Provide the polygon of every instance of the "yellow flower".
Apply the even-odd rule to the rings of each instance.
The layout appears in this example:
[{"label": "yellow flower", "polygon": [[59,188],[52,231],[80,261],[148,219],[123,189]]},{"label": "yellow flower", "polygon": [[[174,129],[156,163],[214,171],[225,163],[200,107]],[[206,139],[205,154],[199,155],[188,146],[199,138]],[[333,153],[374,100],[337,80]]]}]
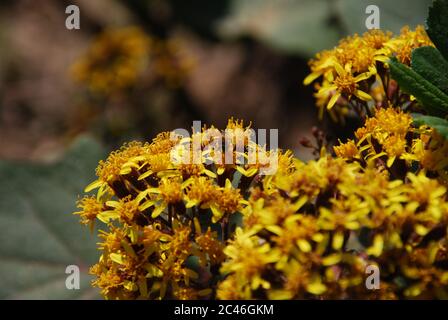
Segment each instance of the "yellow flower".
[{"label": "yellow flower", "polygon": [[110,220],[119,219],[124,223],[130,225],[134,223],[137,218],[137,216],[141,213],[139,209],[140,204],[138,200],[133,199],[129,196],[125,197],[116,201],[107,201],[105,205],[112,209],[105,211],[103,211],[98,217],[101,221],[108,224]]},{"label": "yellow flower", "polygon": [[231,241],[229,245],[225,248],[224,253],[233,261],[230,263],[224,262],[221,270],[224,274],[228,272],[233,272],[238,271],[237,276],[239,280],[246,282],[251,290],[256,290],[260,287],[266,289],[270,289],[270,283],[262,277],[263,270],[266,270],[268,264],[278,261],[279,257],[278,252],[267,243],[259,245],[257,237],[252,237],[253,233],[249,231],[245,233],[240,228],[236,230],[235,239]]},{"label": "yellow flower", "polygon": [[334,149],[336,156],[341,157],[339,158],[351,159],[359,156],[359,151],[354,141],[354,140],[349,139],[345,144],[341,144],[338,146],[334,146]]},{"label": "yellow flower", "polygon": [[214,202],[215,204],[211,206],[213,217],[212,221],[216,222],[220,220],[225,213],[233,213],[241,211],[243,209],[243,205],[247,204],[240,192],[240,190],[232,187],[232,184],[229,179],[227,179],[224,187],[219,189]]},{"label": "yellow flower", "polygon": [[391,39],[384,44],[384,48],[381,52],[389,57],[396,56],[399,61],[405,64],[410,65],[411,60],[411,56],[412,50],[424,46],[434,46],[428,36],[423,26],[417,26],[415,31],[411,31],[407,25],[400,30],[400,35],[396,37]]},{"label": "yellow flower", "polygon": [[150,197],[150,199],[143,202],[141,205],[140,209],[144,210],[152,206],[155,206],[154,210],[151,215],[152,219],[158,217],[168,206],[173,205],[180,204],[183,200],[183,196],[182,185],[181,180],[177,177],[165,177],[160,180],[159,188],[154,188],[148,189],[144,191],[139,194],[140,197],[144,197],[154,195],[156,197]]},{"label": "yellow flower", "polygon": [[133,142],[126,144],[119,150],[112,152],[105,161],[101,160],[96,170],[96,174],[99,179],[94,181],[85,188],[85,193],[93,190],[99,188],[98,195],[99,200],[104,194],[109,193],[120,195],[125,193],[128,186],[124,186],[120,181],[121,175],[130,173],[131,170],[128,166],[123,172],[123,168],[131,159],[142,155],[146,152],[148,145],[137,142]]},{"label": "yellow flower", "polygon": [[212,179],[206,177],[200,176],[202,177],[191,177],[184,183],[185,187],[186,199],[187,200],[186,207],[189,208],[196,206],[203,208],[209,208],[216,198],[218,190]]},{"label": "yellow flower", "polygon": [[82,224],[85,224],[90,226],[91,231],[93,231],[94,223],[97,217],[104,209],[104,204],[98,201],[95,197],[91,196],[87,196],[78,201],[77,207],[82,210],[74,213],[80,216]]},{"label": "yellow flower", "polygon": [[413,154],[414,145],[419,142],[416,139],[410,144],[407,139],[414,134],[412,126],[412,120],[411,116],[398,109],[390,108],[382,108],[376,109],[374,116],[366,119],[364,126],[358,129],[355,133],[357,141],[350,140],[346,143],[334,147],[336,155],[343,158],[350,159],[356,158],[365,161],[369,161],[377,159],[386,158],[386,163],[387,167],[391,167],[397,158],[407,161],[411,161],[416,158]]},{"label": "yellow flower", "polygon": [[448,141],[434,130],[425,130],[424,128],[420,128],[422,131],[420,135],[420,139],[416,139],[413,143],[413,150],[414,158],[419,161],[424,168],[428,170],[437,172],[447,185],[448,181],[447,177],[448,157]]},{"label": "yellow flower", "polygon": [[236,300],[248,298],[243,294],[248,291],[243,291],[241,287],[241,283],[239,282],[238,281],[234,275],[229,275],[231,276],[226,277],[226,279],[222,281],[217,289],[217,298],[223,300]]},{"label": "yellow flower", "polygon": [[142,30],[137,27],[127,27],[123,28],[109,29],[98,36],[87,53],[72,66],[72,74],[77,81],[84,83],[94,92],[107,93],[126,88],[135,83],[148,62],[148,55],[151,45],[151,40]]},{"label": "yellow flower", "polygon": [[218,240],[218,236],[216,232],[212,232],[210,226],[205,233],[201,233],[196,236],[196,242],[199,246],[202,254],[199,256],[202,265],[206,266],[207,256],[208,256],[211,265],[219,265],[225,260],[225,256],[223,252],[224,247],[223,243]]},{"label": "yellow flower", "polygon": [[319,90],[319,93],[335,92],[332,95],[332,96],[327,105],[327,109],[331,109],[337,102],[340,97],[343,96],[350,99],[353,95],[364,101],[369,101],[373,99],[369,94],[359,89],[358,83],[367,79],[373,75],[369,72],[362,73],[354,77],[351,70],[352,66],[350,64],[346,64],[344,68],[338,63],[335,63],[334,66],[337,74],[332,85],[327,86],[323,87]]},{"label": "yellow flower", "polygon": [[[217,272],[225,260],[224,247],[233,231],[234,216],[243,211],[248,204],[245,198],[257,172],[265,165],[264,152],[250,164],[223,164],[210,162],[210,150],[200,151],[198,163],[185,163],[174,161],[180,143],[184,153],[194,153],[193,146],[187,143],[199,137],[203,148],[208,145],[206,126],[199,132],[195,132],[191,138],[182,138],[166,132],[159,134],[150,143],[132,142],[111,153],[105,161],[100,161],[96,171],[98,179],[85,188],[87,192],[97,189],[97,196],[85,198],[79,202],[81,222],[93,224],[96,218],[105,223],[106,230],[100,230],[100,236],[103,240],[98,247],[102,253],[100,260],[91,272],[97,277],[93,284],[99,287],[104,297],[110,299],[175,299],[212,297],[215,293],[211,287],[217,280]],[[226,128],[235,132],[217,130],[233,144],[228,150],[234,160],[239,156],[247,161],[250,157],[249,150],[260,148],[250,138],[250,127],[245,127],[242,121],[230,119]],[[279,170],[287,174],[292,168],[290,151],[279,155]],[[250,171],[250,175],[240,177],[238,170]],[[261,278],[252,285],[267,285]],[[239,139],[244,143],[242,149],[237,146]],[[200,264],[192,263],[197,258]],[[226,141],[221,142],[222,150]],[[210,268],[216,271],[212,274]]]},{"label": "yellow flower", "polygon": [[[405,179],[393,180],[387,171],[376,168],[370,161],[363,165],[358,161],[352,162],[323,156],[319,160],[306,163],[295,161],[288,174],[277,172],[273,177],[264,177],[265,182],[253,189],[245,212],[243,229],[239,229],[224,251],[227,257],[221,270],[227,277],[218,285],[218,298],[245,299],[305,299],[309,298],[336,299],[356,298],[367,299],[394,299],[402,297],[435,297],[441,294],[429,283],[436,283],[446,291],[448,283],[443,276],[447,271],[435,262],[445,260],[447,247],[446,237],[443,232],[448,224],[448,204],[446,200],[446,188],[436,180],[427,177],[423,171],[416,175],[408,173]],[[381,271],[381,290],[369,290],[365,288],[366,269],[367,265],[377,265]],[[391,126],[396,135],[404,132],[401,124],[392,126],[389,120],[393,118],[401,118],[398,112],[387,115],[388,111],[376,122]],[[401,286],[397,286],[396,279],[405,279]]]},{"label": "yellow flower", "polygon": [[386,43],[390,40],[392,36],[392,32],[384,32],[381,30],[377,29],[373,29],[363,34],[363,40],[367,45],[368,47],[373,48],[378,50],[384,47]]},{"label": "yellow flower", "polygon": [[343,121],[344,117],[351,111],[355,112],[362,118],[370,114],[373,104],[383,106],[390,102],[394,104],[399,103],[403,94],[400,90],[398,95],[392,95],[391,92],[397,91],[396,83],[390,80],[390,71],[387,63],[391,57],[395,56],[402,62],[409,65],[412,50],[419,47],[433,45],[422,26],[418,26],[415,31],[411,31],[407,28],[403,28],[400,35],[393,37],[391,33],[378,30],[371,30],[360,36],[356,34],[341,40],[337,47],[319,53],[309,63],[311,72],[303,81],[306,86],[316,81],[315,88],[316,105],[320,109],[319,118],[322,118],[325,105],[329,114],[334,121]]}]

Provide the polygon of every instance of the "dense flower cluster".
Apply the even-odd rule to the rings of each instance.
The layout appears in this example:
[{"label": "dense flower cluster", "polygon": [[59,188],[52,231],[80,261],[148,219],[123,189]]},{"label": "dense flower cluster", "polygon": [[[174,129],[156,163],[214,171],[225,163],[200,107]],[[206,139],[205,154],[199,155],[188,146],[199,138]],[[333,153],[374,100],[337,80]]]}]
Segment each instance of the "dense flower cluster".
[{"label": "dense flower cluster", "polygon": [[[294,158],[290,151],[278,153],[278,166],[275,175],[257,176],[263,163],[220,165],[206,161],[212,156],[209,149],[201,147],[199,164],[175,163],[181,145],[181,154],[195,152],[185,147],[199,135],[202,147],[212,142],[205,128],[188,138],[175,137],[163,132],[150,143],[131,143],[112,153],[106,161],[101,161],[97,169],[98,179],[87,187],[86,191],[98,189],[96,196],[85,196],[78,203],[81,222],[92,226],[97,218],[108,227],[100,233],[102,257],[90,270],[97,277],[93,284],[101,288],[103,296],[110,299],[188,299],[209,298],[230,299],[298,299],[304,298],[333,299],[358,298],[378,299],[419,298],[446,298],[448,293],[448,236],[448,207],[446,187],[436,179],[428,177],[423,159],[432,159],[431,165],[439,167],[440,148],[431,147],[432,132],[426,128],[412,128],[409,115],[391,108],[378,110],[356,133],[357,141],[350,141],[335,148],[337,158],[322,154],[319,160],[306,163]],[[367,266],[377,266],[381,272],[381,286],[379,290],[369,290],[365,284]],[[404,170],[404,177],[397,177],[392,169],[399,161],[412,161],[422,166],[416,171]],[[238,128],[243,136],[232,138],[245,140],[248,128],[241,122],[229,120],[227,128]],[[242,225],[234,231],[231,222],[240,212],[243,216]],[[245,150],[246,158],[251,147],[258,148],[247,140]],[[405,144],[399,151],[392,148]],[[239,154],[234,149],[233,158]],[[417,149],[423,143],[423,151]]]},{"label": "dense flower cluster", "polygon": [[[265,178],[260,188],[254,188],[245,211],[244,227],[237,230],[235,237],[224,250],[228,258],[221,269],[228,276],[219,284],[217,296],[222,299],[296,299],[311,298],[328,299],[365,298],[369,299],[424,298],[446,298],[448,291],[447,241],[448,214],[447,191],[445,187],[421,174],[408,174],[406,180],[392,180],[387,172],[370,165],[365,169],[356,162],[348,163],[342,159],[323,156],[317,161],[312,161],[306,164],[294,159],[287,170],[280,170],[273,176]],[[367,265],[377,266],[381,272],[381,285],[379,290],[367,290],[365,283]]]},{"label": "dense flower cluster", "polygon": [[142,71],[148,63],[148,54],[150,50],[151,40],[142,30],[137,27],[125,27],[127,28],[110,29],[106,30],[98,36],[89,49],[90,50],[72,66],[72,72],[73,76],[77,81],[85,84],[91,91],[98,92],[110,92],[126,88],[135,83]]},{"label": "dense flower cluster", "polygon": [[[81,222],[93,226],[97,219],[104,223],[107,231],[101,231],[102,242],[100,246],[102,253],[100,260],[90,271],[98,277],[93,284],[101,288],[103,296],[110,299],[162,298],[173,299],[191,299],[213,296],[212,284],[217,281],[218,270],[225,257],[223,251],[225,241],[232,232],[232,217],[243,210],[248,204],[244,198],[250,185],[263,163],[258,161],[251,164],[239,163],[218,165],[207,160],[210,156],[210,150],[204,147],[212,142],[205,128],[200,132],[193,132],[193,138],[200,138],[202,148],[198,150],[199,163],[177,163],[173,159],[181,152],[194,153],[193,144],[186,143],[190,138],[161,133],[150,143],[133,142],[110,154],[106,161],[101,161],[96,171],[98,178],[86,188],[86,192],[98,189],[96,196],[86,196],[78,201],[80,211],[76,212],[81,218]],[[258,148],[248,137],[249,127],[244,127],[243,122],[230,119],[226,129],[235,129],[241,136],[228,137],[227,141],[246,139],[242,157],[247,156],[248,148]],[[234,158],[240,155],[234,143],[234,149],[224,149]],[[225,157],[224,153],[215,156]]]},{"label": "dense flower cluster", "polygon": [[314,59],[310,61],[311,74],[304,81],[305,86],[317,81],[315,87],[317,91],[315,95],[317,100],[316,104],[320,109],[320,117],[326,107],[334,120],[341,120],[350,110],[356,112],[360,115],[370,114],[372,107],[377,106],[386,106],[391,103],[396,104],[402,100],[402,94],[398,92],[395,81],[391,80],[387,62],[390,57],[396,57],[400,61],[409,65],[412,50],[422,46],[428,46],[432,44],[423,27],[419,26],[413,32],[407,27],[402,29],[400,34],[394,38],[391,33],[386,33],[380,30],[370,30],[361,36],[357,35],[351,36],[341,40],[338,46],[333,49],[318,53]]},{"label": "dense flower cluster", "polygon": [[385,167],[396,178],[404,179],[408,171],[416,173],[422,170],[430,172],[446,185],[447,171],[448,142],[436,132],[424,126],[417,128],[413,128],[411,116],[397,108],[387,108],[385,109],[377,109],[373,117],[366,119],[365,124],[355,132],[355,140],[351,140],[334,147],[336,156],[351,161],[357,161],[366,167],[367,161],[375,161],[377,165]]},{"label": "dense flower cluster", "polygon": [[194,59],[185,52],[179,40],[175,39],[162,40],[148,35],[139,27],[128,27],[107,29],[99,35],[92,44],[87,53],[72,65],[72,75],[76,81],[84,84],[93,92],[105,94],[128,88],[143,80],[145,74],[150,74],[145,78],[160,78],[172,87],[179,86],[190,72],[194,65]]}]

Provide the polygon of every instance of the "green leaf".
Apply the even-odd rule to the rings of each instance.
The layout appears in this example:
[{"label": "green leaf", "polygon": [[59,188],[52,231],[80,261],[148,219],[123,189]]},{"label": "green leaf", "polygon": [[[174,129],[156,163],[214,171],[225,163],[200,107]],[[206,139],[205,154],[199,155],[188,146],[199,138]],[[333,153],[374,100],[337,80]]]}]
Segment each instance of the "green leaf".
[{"label": "green leaf", "polygon": [[[98,298],[98,291],[90,286],[91,277],[88,273],[88,267],[98,260],[99,253],[96,248],[97,237],[91,234],[88,228],[80,225],[78,217],[72,214],[75,210],[75,204],[79,194],[91,179],[98,160],[105,156],[98,144],[86,138],[81,138],[61,161],[52,165],[21,164],[8,162],[0,162],[0,276],[1,280],[0,291],[0,299],[51,299]],[[68,275],[65,272],[68,265],[77,265],[80,269],[80,290],[68,290],[64,284]]]},{"label": "green leaf", "polygon": [[332,14],[331,7],[327,1],[305,0],[298,1],[280,0],[230,0],[229,13],[217,26],[217,30],[220,35],[226,38],[245,36],[250,36],[270,46],[288,53],[312,55],[321,50],[326,49],[337,44],[340,33],[336,26],[329,23]]},{"label": "green leaf", "polygon": [[413,50],[412,55],[412,69],[423,77],[430,82],[436,86],[445,93],[448,93],[448,63],[436,48],[428,46],[424,46]]},{"label": "green leaf", "polygon": [[423,114],[412,114],[414,124],[417,126],[426,125],[431,127],[434,129],[446,139],[448,138],[448,120],[438,117],[422,115]]},{"label": "green leaf", "polygon": [[427,32],[432,41],[445,58],[448,60],[448,0],[436,0],[430,8],[427,21]]},{"label": "green leaf", "polygon": [[392,58],[389,62],[392,77],[397,81],[403,91],[416,97],[429,114],[443,116],[448,113],[448,96],[439,89],[410,68],[405,65],[400,63],[396,58]]}]

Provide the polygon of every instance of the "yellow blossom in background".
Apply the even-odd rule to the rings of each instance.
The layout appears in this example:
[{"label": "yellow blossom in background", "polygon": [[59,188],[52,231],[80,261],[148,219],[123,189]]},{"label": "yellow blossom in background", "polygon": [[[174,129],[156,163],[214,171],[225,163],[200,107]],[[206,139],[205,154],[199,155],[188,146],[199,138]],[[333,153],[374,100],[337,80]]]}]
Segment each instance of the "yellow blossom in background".
[{"label": "yellow blossom in background", "polygon": [[143,30],[137,27],[126,27],[120,28],[107,29],[96,38],[86,54],[77,61],[72,67],[72,73],[75,80],[86,84],[92,91],[97,92],[105,93],[126,88],[134,84],[144,69],[148,64],[148,56],[151,46],[151,38],[146,35]]},{"label": "yellow blossom in background", "polygon": [[192,55],[187,52],[181,40],[176,38],[158,39],[147,34],[140,27],[130,26],[131,27],[112,28],[104,30],[93,42],[87,52],[74,63],[71,68],[72,76],[76,81],[85,85],[93,92],[108,94],[135,86],[139,82],[149,79],[161,79],[171,88],[179,87],[183,83],[194,67],[195,61]]}]

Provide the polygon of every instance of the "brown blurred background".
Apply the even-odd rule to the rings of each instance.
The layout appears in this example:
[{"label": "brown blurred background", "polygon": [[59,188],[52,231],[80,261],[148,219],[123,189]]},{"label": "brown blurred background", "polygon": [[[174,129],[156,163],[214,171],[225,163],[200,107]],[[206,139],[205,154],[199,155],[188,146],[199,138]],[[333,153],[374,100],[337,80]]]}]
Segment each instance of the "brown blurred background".
[{"label": "brown blurred background", "polygon": [[[300,137],[309,136],[312,125],[325,126],[325,122],[317,122],[317,111],[313,105],[312,88],[300,84],[308,72],[307,61],[313,53],[336,44],[341,36],[355,32],[364,32],[365,8],[372,1],[334,0],[225,0],[220,1],[196,0],[132,0],[128,1],[92,0],[63,1],[59,0],[13,0],[0,3],[0,159],[46,161],[60,155],[77,136],[86,133],[93,135],[111,150],[129,139],[149,140],[159,132],[181,127],[190,128],[194,119],[222,127],[231,116],[253,122],[255,128],[279,128],[279,146],[294,149],[301,158],[310,158],[310,153],[299,144]],[[149,37],[163,41],[174,39],[180,43],[182,54],[195,63],[174,87],[153,79],[150,64],[141,72],[144,76],[124,92],[110,92],[99,97],[91,94],[83,83],[76,82],[70,72],[71,66],[87,52],[98,35],[110,27],[139,26]],[[403,1],[376,1],[381,10],[382,27],[396,31],[404,24],[416,25],[423,22],[428,1],[417,0]],[[71,4],[79,5],[81,15],[81,30],[67,30],[65,26],[65,8]]]}]

